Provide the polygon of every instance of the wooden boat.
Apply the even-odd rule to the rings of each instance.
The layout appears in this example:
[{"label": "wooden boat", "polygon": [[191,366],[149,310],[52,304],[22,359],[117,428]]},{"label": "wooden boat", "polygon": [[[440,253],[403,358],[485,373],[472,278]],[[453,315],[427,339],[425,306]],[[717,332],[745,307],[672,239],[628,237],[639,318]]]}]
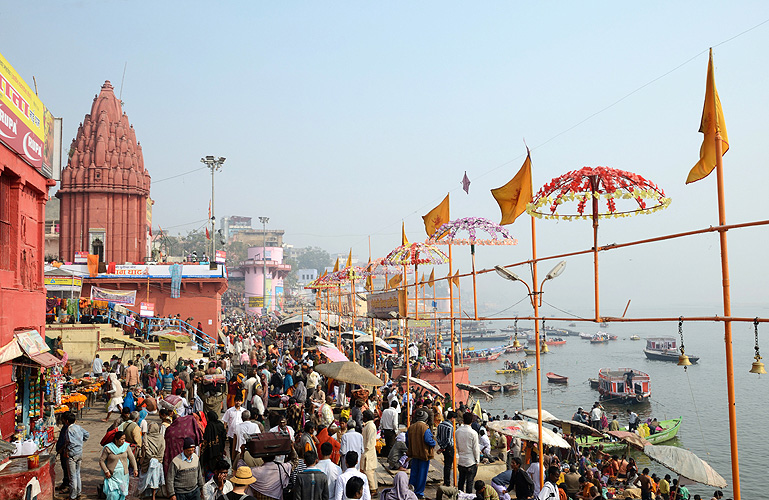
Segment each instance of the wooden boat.
[{"label": "wooden boat", "polygon": [[510,392],[517,391],[519,387],[517,383],[506,383],[508,384],[503,384],[503,388],[505,393]]},{"label": "wooden boat", "polygon": [[566,340],[563,339],[559,337],[558,337],[551,339],[547,339],[546,342],[547,345],[562,345],[566,343]]},{"label": "wooden boat", "polygon": [[602,333],[598,333],[598,334],[593,335],[590,340],[590,344],[595,344],[608,343],[609,339],[608,335]]},{"label": "wooden boat", "polygon": [[[675,438],[679,430],[682,421],[682,417],[673,419],[658,421],[659,426],[663,428],[663,430],[645,437],[646,440],[653,444],[660,444],[671,440]],[[583,443],[580,439],[580,447],[587,448],[599,445],[603,445],[603,451],[609,453],[621,451],[627,449],[627,444],[621,441],[613,441],[607,438],[603,438],[588,436]],[[628,431],[627,427],[623,427],[619,430]]]},{"label": "wooden boat", "polygon": [[618,340],[618,335],[608,335],[608,339],[611,341]]},{"label": "wooden boat", "polygon": [[556,374],[552,372],[545,373],[549,383],[566,384],[568,381],[568,377]]},{"label": "wooden boat", "polygon": [[[536,350],[533,348],[525,348],[524,351],[527,356],[536,354]],[[547,351],[544,351],[540,350],[540,354],[542,355],[547,354]]]},{"label": "wooden boat", "polygon": [[603,368],[599,370],[599,385],[598,389],[601,399],[610,400],[617,403],[625,403],[629,404],[649,402],[651,396],[650,385],[650,376],[647,374],[638,370],[629,368]]},{"label": "wooden boat", "polygon": [[487,330],[487,333],[481,333],[469,335],[464,335],[463,337],[465,341],[472,341],[479,342],[490,341],[504,341],[509,339],[510,335],[506,333],[497,334],[492,330]]},{"label": "wooden boat", "polygon": [[482,356],[464,357],[463,359],[465,363],[484,362],[493,361],[499,358],[502,352],[497,352],[495,353]]},{"label": "wooden boat", "polygon": [[636,341],[640,340],[640,336],[638,335],[632,335],[631,337],[630,335],[630,340]]},{"label": "wooden boat", "polygon": [[[648,344],[644,350],[644,352],[647,358],[651,360],[678,362],[679,357],[679,353],[676,342],[677,339],[673,337],[651,337],[646,339]],[[699,359],[697,356],[688,355],[690,362],[696,364]]]},{"label": "wooden boat", "polygon": [[579,337],[584,340],[590,340],[593,338],[593,334],[581,332],[580,334],[579,332]]},{"label": "wooden boat", "polygon": [[478,385],[479,388],[486,391],[491,393],[498,392],[502,391],[502,384],[499,382],[491,380],[487,380]]},{"label": "wooden boat", "polygon": [[598,389],[600,382],[598,378],[589,378],[588,380],[592,389]]},{"label": "wooden boat", "polygon": [[529,365],[521,370],[515,369],[499,369],[494,371],[498,374],[515,374],[523,372],[528,372],[532,370],[533,369],[533,365]]},{"label": "wooden boat", "polygon": [[507,354],[513,353],[520,352],[523,350],[523,346],[514,347],[513,345],[507,345],[509,346],[505,346],[505,348],[504,352]]}]

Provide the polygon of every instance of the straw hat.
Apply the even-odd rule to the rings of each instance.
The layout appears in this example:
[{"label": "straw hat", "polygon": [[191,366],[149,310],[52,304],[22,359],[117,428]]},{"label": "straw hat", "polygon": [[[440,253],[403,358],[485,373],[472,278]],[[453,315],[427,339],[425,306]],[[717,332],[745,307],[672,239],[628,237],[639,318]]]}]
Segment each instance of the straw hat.
[{"label": "straw hat", "polygon": [[239,485],[249,485],[255,482],[255,478],[253,477],[252,472],[250,468],[246,466],[242,466],[237,468],[235,475],[228,480],[232,483]]}]

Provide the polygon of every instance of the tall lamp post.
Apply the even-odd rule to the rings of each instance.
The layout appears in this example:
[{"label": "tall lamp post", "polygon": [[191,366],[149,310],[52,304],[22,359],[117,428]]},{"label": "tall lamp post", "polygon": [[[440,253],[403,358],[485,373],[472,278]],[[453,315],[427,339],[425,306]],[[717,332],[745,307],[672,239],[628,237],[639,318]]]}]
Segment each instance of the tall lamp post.
[{"label": "tall lamp post", "polygon": [[215,158],[214,156],[207,156],[200,159],[201,163],[205,164],[211,171],[212,181],[211,186],[212,190],[211,197],[210,217],[211,229],[210,233],[211,241],[211,251],[209,259],[210,264],[210,268],[215,269],[216,264],[215,255],[215,226],[214,203],[214,175],[216,171],[220,170],[226,158],[224,157]]},{"label": "tall lamp post", "polygon": [[[539,308],[542,302],[542,288],[545,282],[559,276],[563,271],[567,261],[560,261],[546,276],[537,290],[536,273],[536,260],[533,265],[533,289],[517,275],[511,271],[501,266],[495,266],[496,272],[503,278],[512,281],[519,281],[525,285],[528,291],[534,311],[535,317],[539,318]],[[535,340],[537,387],[537,400],[538,452],[540,474],[539,475],[540,487],[544,487],[544,471],[542,433],[542,405],[541,396],[542,392],[541,381],[540,344],[539,325],[538,320],[535,320]]]},{"label": "tall lamp post", "polygon": [[259,221],[263,224],[263,249],[262,253],[263,269],[263,307],[262,309],[263,315],[267,315],[267,301],[266,278],[266,225],[269,221],[269,217],[259,217]]}]

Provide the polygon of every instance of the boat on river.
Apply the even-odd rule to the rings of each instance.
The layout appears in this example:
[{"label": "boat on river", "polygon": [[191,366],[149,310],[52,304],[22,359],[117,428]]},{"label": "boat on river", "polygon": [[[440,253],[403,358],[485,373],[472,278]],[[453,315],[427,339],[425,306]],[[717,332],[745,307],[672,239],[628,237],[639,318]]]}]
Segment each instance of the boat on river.
[{"label": "boat on river", "polygon": [[638,335],[632,335],[631,337],[630,335],[630,340],[636,341],[640,340],[640,336]]},{"label": "boat on river", "polygon": [[591,337],[590,342],[591,344],[595,344],[608,343],[610,339],[609,335],[602,333],[597,333]]},{"label": "boat on river", "polygon": [[505,393],[516,391],[519,389],[518,383],[507,383],[502,385]]},{"label": "boat on river", "polygon": [[490,393],[500,392],[502,389],[502,385],[499,381],[487,380],[478,385],[477,387]]},{"label": "boat on river", "polygon": [[[524,351],[527,356],[534,355],[536,354],[536,349],[534,348],[525,348]],[[540,351],[540,355],[543,355],[548,353],[548,351],[543,351],[541,348]]]},{"label": "boat on river", "polygon": [[567,384],[568,382],[568,377],[556,374],[552,372],[549,372],[545,374],[547,378],[549,383],[563,384]]},{"label": "boat on river", "polygon": [[599,385],[598,389],[601,399],[630,404],[649,402],[651,396],[650,385],[650,376],[647,374],[638,370],[630,368],[603,368],[599,370]]},{"label": "boat on river", "polygon": [[506,346],[505,345],[504,352],[507,354],[509,354],[523,351],[523,346],[517,346],[517,347],[511,344]]},{"label": "boat on river", "polygon": [[546,344],[549,345],[562,345],[566,343],[565,339],[558,337],[554,337],[556,338],[549,338],[546,340]]},{"label": "boat on river", "polygon": [[[644,353],[648,359],[653,360],[676,362],[677,363],[679,359],[679,352],[677,348],[677,339],[674,337],[650,337],[646,339],[647,343]],[[688,355],[690,362],[694,364],[700,359],[696,356]]]},{"label": "boat on river", "polygon": [[[514,374],[531,371],[533,369],[533,365],[529,365],[521,368],[512,367],[510,368],[498,369],[494,371],[498,374]],[[506,366],[510,366],[507,363]],[[512,364],[515,365],[515,363]]]},{"label": "boat on river", "polygon": [[[682,417],[673,419],[658,421],[658,426],[663,429],[644,438],[652,444],[660,444],[671,440],[675,438],[679,430],[682,421]],[[608,437],[595,437],[589,436],[579,441],[579,446],[583,448],[588,448],[594,446],[602,445],[604,452],[609,453],[622,451],[626,449],[628,445],[621,441],[612,440]],[[628,427],[621,427],[620,431],[628,431]]]},{"label": "boat on river", "polygon": [[481,341],[505,341],[510,339],[510,335],[506,333],[496,333],[492,330],[487,330],[486,333],[478,333],[467,335],[463,333],[463,338],[465,342],[474,341],[476,342]]},{"label": "boat on river", "polygon": [[597,378],[589,378],[588,380],[591,388],[594,389],[598,389],[598,388],[600,384],[600,380]]},{"label": "boat on river", "polygon": [[501,352],[496,352],[494,353],[485,353],[481,355],[473,356],[468,356],[467,353],[464,355],[463,359],[465,363],[482,362],[494,361],[500,357]]},{"label": "boat on river", "polygon": [[589,340],[593,338],[594,334],[581,332],[580,334],[579,332],[579,337],[584,340]]}]

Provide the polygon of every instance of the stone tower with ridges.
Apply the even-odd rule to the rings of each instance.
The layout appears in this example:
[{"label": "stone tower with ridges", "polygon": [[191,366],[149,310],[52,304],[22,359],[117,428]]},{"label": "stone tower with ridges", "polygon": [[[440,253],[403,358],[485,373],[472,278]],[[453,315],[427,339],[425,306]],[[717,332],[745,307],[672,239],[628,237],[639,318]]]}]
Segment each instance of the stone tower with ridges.
[{"label": "stone tower with ridges", "polygon": [[143,262],[148,253],[148,238],[151,225],[151,213],[148,205],[151,179],[145,168],[141,145],[137,142],[135,132],[122,108],[110,82],[106,81],[93,101],[90,114],[85,116],[70,147],[68,164],[62,172],[61,186],[56,195],[61,199],[61,229],[59,245],[59,258],[72,262],[77,251],[98,254],[102,262]]}]

